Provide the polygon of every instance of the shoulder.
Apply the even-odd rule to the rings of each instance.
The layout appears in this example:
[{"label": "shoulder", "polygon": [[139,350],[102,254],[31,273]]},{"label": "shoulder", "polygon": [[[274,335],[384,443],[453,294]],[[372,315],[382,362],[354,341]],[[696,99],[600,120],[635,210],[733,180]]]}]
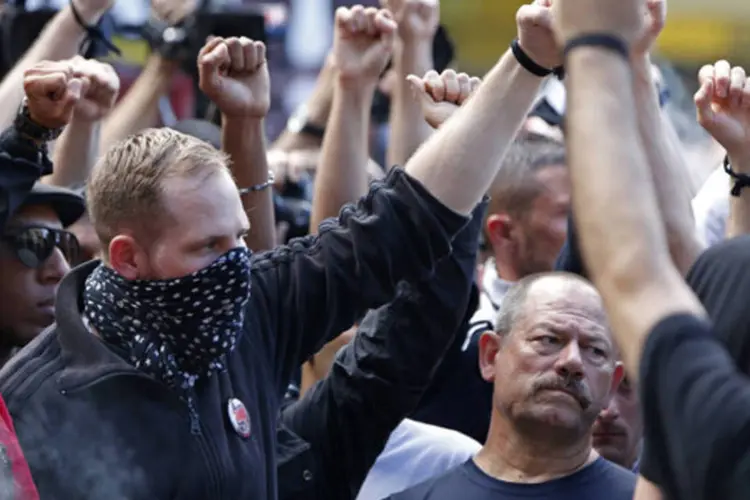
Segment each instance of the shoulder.
[{"label": "shoulder", "polygon": [[[443,474],[431,478],[407,489],[390,497],[394,500],[454,500],[463,496],[467,493],[474,493],[471,487],[472,483],[466,476],[464,469],[467,465],[465,464],[447,471]],[[473,496],[469,496],[469,498],[478,498]]]},{"label": "shoulder", "polygon": [[636,486],[637,476],[631,471],[600,457],[592,466],[592,470],[597,476],[601,478],[601,483],[613,494],[618,494],[617,498],[623,498],[619,495],[625,495],[629,498],[631,498]]},{"label": "shoulder", "polygon": [[53,324],[17,353],[0,371],[0,391],[11,414],[16,414],[39,388],[54,379],[54,375],[60,372],[63,367],[60,345],[58,341],[56,325]]},{"label": "shoulder", "polygon": [[399,433],[411,442],[419,446],[425,446],[436,452],[448,452],[452,453],[459,452],[464,452],[472,454],[479,450],[482,446],[477,441],[457,431],[408,419],[405,418],[394,433]]}]

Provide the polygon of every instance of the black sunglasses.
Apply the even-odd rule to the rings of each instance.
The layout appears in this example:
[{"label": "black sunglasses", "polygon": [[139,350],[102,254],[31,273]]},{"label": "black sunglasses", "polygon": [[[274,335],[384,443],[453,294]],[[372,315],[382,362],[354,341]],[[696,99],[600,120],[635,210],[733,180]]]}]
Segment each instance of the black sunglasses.
[{"label": "black sunglasses", "polygon": [[40,226],[26,226],[21,228],[8,230],[0,238],[5,243],[11,248],[17,258],[26,266],[30,268],[38,268],[51,256],[55,248],[59,248],[69,264],[76,264],[80,253],[80,245],[75,235],[67,231]]}]

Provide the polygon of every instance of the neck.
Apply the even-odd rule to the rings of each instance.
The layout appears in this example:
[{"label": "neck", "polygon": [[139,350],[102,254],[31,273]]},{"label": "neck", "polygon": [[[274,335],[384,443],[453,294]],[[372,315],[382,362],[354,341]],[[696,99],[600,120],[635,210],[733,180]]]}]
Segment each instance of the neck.
[{"label": "neck", "polygon": [[507,262],[500,258],[496,254],[495,259],[495,265],[498,276],[502,279],[509,282],[515,282],[520,281],[521,277],[511,264]]},{"label": "neck", "polygon": [[537,437],[521,434],[508,423],[500,423],[496,415],[492,420],[487,442],[474,460],[478,467],[491,477],[508,482],[521,483],[540,483],[567,476],[579,470],[598,458],[598,454],[592,449],[590,435],[585,435],[573,442],[568,441],[564,444],[549,439],[549,433],[536,433]]}]

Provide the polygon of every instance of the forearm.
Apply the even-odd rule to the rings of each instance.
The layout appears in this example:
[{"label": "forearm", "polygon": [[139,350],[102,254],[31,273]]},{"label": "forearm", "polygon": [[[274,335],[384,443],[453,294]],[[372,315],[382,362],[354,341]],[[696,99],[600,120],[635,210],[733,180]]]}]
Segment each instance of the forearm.
[{"label": "forearm", "polygon": [[638,127],[647,162],[650,166],[657,202],[664,226],[671,256],[678,270],[685,276],[702,249],[695,235],[695,223],[692,210],[690,187],[688,183],[688,171],[681,153],[679,144],[675,143],[677,137],[673,134],[659,105],[651,70],[649,57],[638,57],[633,62],[633,78]]},{"label": "forearm", "polygon": [[86,180],[91,169],[98,158],[100,131],[100,122],[78,120],[74,118],[55,143],[53,158],[54,170],[52,174],[44,178],[44,182],[55,186],[69,187],[83,184]]},{"label": "forearm", "polygon": [[[54,17],[44,29],[34,43],[21,59],[5,77],[0,84],[0,100],[3,104],[0,114],[0,129],[4,129],[11,125],[22,100],[24,96],[23,80],[25,71],[36,63],[45,60],[59,60],[71,58],[77,54],[85,33],[75,19],[70,6],[66,6]],[[103,13],[93,12],[81,12],[82,18],[91,24],[97,23]]]},{"label": "forearm", "polygon": [[369,113],[373,97],[374,85],[356,85],[340,83],[335,86],[332,110],[323,144],[316,177],[310,226],[311,233],[316,234],[320,223],[327,218],[336,216],[344,205],[355,201],[367,192],[368,137]]},{"label": "forearm", "polygon": [[405,165],[408,160],[421,145],[428,139],[432,132],[430,126],[425,122],[419,101],[414,97],[409,83],[406,78],[410,75],[423,75],[432,68],[432,44],[431,40],[406,41],[394,58],[395,84],[391,101],[390,114],[390,122],[391,130],[387,154],[387,168],[397,165]]},{"label": "forearm", "polygon": [[[231,169],[240,189],[265,184],[268,180],[269,170],[267,161],[263,120],[256,118],[234,118],[222,116],[222,148],[229,155],[231,162]],[[275,234],[273,205],[271,187],[260,190],[248,192],[242,196],[242,201],[251,223],[251,230],[245,240],[250,249],[256,252],[272,249],[275,245]]]},{"label": "forearm", "polygon": [[458,213],[469,214],[481,198],[495,176],[505,152],[515,137],[533,102],[542,80],[520,66],[509,50],[491,71],[474,97],[470,100],[415,153],[406,165],[406,172],[421,183],[442,203]]},{"label": "forearm", "polygon": [[152,55],[147,62],[138,78],[104,122],[101,135],[101,152],[105,152],[113,144],[125,138],[146,128],[154,126],[159,122],[159,101],[169,90],[173,76],[179,67],[177,63],[168,61],[157,55]]},{"label": "forearm", "polygon": [[[321,71],[312,94],[305,104],[307,108],[307,118],[310,123],[320,127],[325,127],[328,121],[332,106],[335,71],[329,57]],[[303,149],[318,149],[322,143],[319,138],[300,133],[294,133],[285,129],[281,134],[272,144],[269,149],[280,150],[288,152]]]}]

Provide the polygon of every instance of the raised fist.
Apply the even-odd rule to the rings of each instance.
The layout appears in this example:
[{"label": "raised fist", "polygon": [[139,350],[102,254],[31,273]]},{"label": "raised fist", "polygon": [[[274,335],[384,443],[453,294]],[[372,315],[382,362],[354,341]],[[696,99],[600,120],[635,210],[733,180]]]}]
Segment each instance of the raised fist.
[{"label": "raised fist", "polygon": [[266,48],[264,44],[244,37],[226,39],[218,37],[209,40],[201,50],[198,57],[199,81],[200,88],[217,106],[224,116],[237,117],[264,118],[270,109],[270,80],[266,58]]},{"label": "raised fist", "polygon": [[392,54],[397,26],[388,10],[379,10],[375,8],[365,8],[359,5],[349,8],[341,7],[336,12],[335,33],[332,53],[334,64],[340,78],[344,81],[356,84],[376,84],[379,77],[385,68]]},{"label": "raised fist", "polygon": [[440,19],[440,7],[439,0],[381,0],[381,6],[391,12],[398,26],[398,32],[401,39],[407,42],[422,41],[432,42],[439,25]]},{"label": "raised fist", "polygon": [[106,116],[114,106],[120,89],[120,80],[114,69],[108,64],[93,60],[87,59],[77,56],[71,62],[73,69],[73,76],[83,82],[81,97],[74,109],[74,115],[76,119],[93,122],[100,120]]},{"label": "raised fist", "polygon": [[633,56],[639,56],[648,55],[665,25],[667,13],[667,0],[646,0],[646,5],[644,9],[644,22],[642,26],[640,35],[635,40],[631,48],[631,52]]},{"label": "raised fist", "polygon": [[536,0],[530,4],[522,5],[518,10],[516,16],[519,43],[524,52],[538,65],[550,70],[562,65],[562,55],[555,38],[552,27],[552,13],[551,8],[552,0]]},{"label": "raised fist", "polygon": [[76,105],[81,97],[84,87],[84,83],[82,79],[74,75],[74,67],[71,61],[54,62],[50,61],[42,61],[24,72],[24,88],[31,119],[37,124],[52,129],[62,128],[70,122]]},{"label": "raised fist", "polygon": [[417,98],[419,99],[426,122],[435,129],[439,128],[446,121],[466,102],[481,84],[481,78],[471,77],[465,73],[458,73],[449,69],[440,74],[435,71],[430,71],[422,78],[411,75],[407,77]]},{"label": "raised fist", "polygon": [[[699,71],[699,81],[700,87],[694,97],[697,110],[697,120],[726,150],[734,166],[747,169],[750,165],[750,80],[742,67],[731,67],[727,61],[722,60],[712,65],[706,65]],[[749,169],[744,173],[750,173]]]},{"label": "raised fist", "polygon": [[553,14],[553,26],[556,38],[562,48],[568,41],[579,36],[595,33],[604,33],[620,37],[631,47],[635,44],[644,31],[644,13],[646,0],[554,0],[552,8]]}]

